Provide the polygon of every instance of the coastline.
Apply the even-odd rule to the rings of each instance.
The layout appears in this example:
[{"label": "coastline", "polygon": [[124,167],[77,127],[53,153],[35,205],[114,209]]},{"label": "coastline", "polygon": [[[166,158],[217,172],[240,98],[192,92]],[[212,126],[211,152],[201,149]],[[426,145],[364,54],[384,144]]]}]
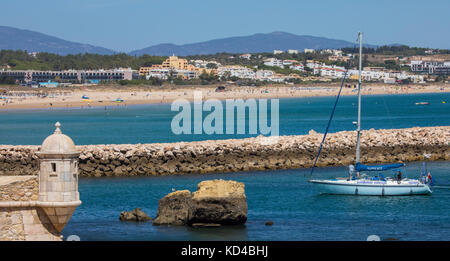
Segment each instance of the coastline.
[{"label": "coastline", "polygon": [[[324,85],[322,86],[286,86],[282,87],[274,86],[252,87],[239,86],[227,87],[226,92],[216,92],[216,86],[201,86],[170,88],[165,89],[161,88],[151,88],[146,89],[138,88],[129,88],[117,89],[112,87],[100,88],[95,87],[83,89],[56,89],[34,90],[25,89],[12,91],[18,96],[8,96],[9,103],[4,100],[0,100],[0,111],[22,109],[63,108],[100,107],[150,104],[169,103],[177,99],[185,99],[189,101],[193,101],[194,91],[201,91],[204,99],[244,99],[285,98],[318,97],[333,96],[337,95],[339,85]],[[362,95],[393,95],[410,94],[433,93],[450,93],[450,84],[430,85],[424,86],[418,85],[398,86],[378,84],[366,85],[362,91]],[[344,87],[341,96],[356,95],[355,88]],[[40,98],[35,95],[46,93],[48,97]],[[120,103],[112,101],[119,98],[125,101]],[[90,100],[81,100],[83,95],[88,96]]]}]

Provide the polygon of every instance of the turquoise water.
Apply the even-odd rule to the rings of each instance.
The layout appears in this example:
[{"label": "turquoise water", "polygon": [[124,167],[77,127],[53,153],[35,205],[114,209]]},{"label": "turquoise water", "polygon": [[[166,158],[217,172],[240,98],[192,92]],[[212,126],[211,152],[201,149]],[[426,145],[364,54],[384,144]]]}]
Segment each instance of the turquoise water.
[{"label": "turquoise water", "polygon": [[[171,132],[170,126],[172,118],[177,112],[170,111],[170,104],[131,105],[129,106],[70,109],[64,108],[0,111],[0,144],[27,145],[39,145],[54,129],[53,124],[57,121],[62,122],[62,130],[72,138],[76,144],[111,144],[167,142],[215,139],[243,138],[256,135],[176,135]],[[418,126],[437,126],[450,125],[450,93],[436,94],[404,95],[386,95],[364,96],[362,112],[363,116],[362,129],[396,128],[402,128]],[[280,135],[306,134],[312,129],[323,133],[336,97],[306,97],[304,98],[294,98],[280,99],[279,105],[280,109],[279,124]],[[343,96],[339,103],[330,130],[332,132],[344,130],[355,130],[352,122],[356,120],[357,100],[355,96]],[[416,106],[414,102],[427,101],[431,104],[427,106]]]},{"label": "turquoise water", "polygon": [[[437,184],[442,186],[429,196],[385,197],[339,196],[319,195],[304,177],[309,169],[161,177],[80,178],[79,188],[82,202],[62,234],[66,236],[74,234],[80,236],[81,240],[365,240],[369,234],[378,234],[382,239],[393,238],[401,240],[450,240],[450,162],[431,162],[429,166]],[[177,113],[170,111],[169,103],[131,106],[69,109],[48,109],[0,111],[0,144],[40,144],[54,129],[53,123],[61,121],[63,132],[71,136],[76,144],[106,144],[168,142],[248,137],[252,135],[174,135],[170,129],[171,118]],[[249,208],[247,225],[243,227],[196,229],[184,227],[155,227],[150,223],[122,223],[118,218],[121,211],[140,207],[152,217],[156,216],[158,200],[175,189],[187,189],[194,191],[199,181],[217,178],[230,179],[245,182]],[[363,98],[363,129],[400,128],[419,126],[450,126],[450,93],[436,94],[367,96]],[[300,98],[280,99],[280,135],[306,134],[312,129],[322,133],[327,123],[335,97],[308,97]],[[340,99],[330,131],[354,130],[352,122],[356,120],[356,96],[347,96]],[[319,168],[315,174],[325,178],[346,175],[344,167]],[[405,168],[411,177],[417,176],[420,163],[412,163]],[[429,106],[416,106],[414,102],[429,101]],[[270,228],[263,224],[270,219],[275,222]]]},{"label": "turquoise water", "polygon": [[[310,172],[306,169],[200,175],[178,176],[119,178],[80,178],[79,189],[83,204],[77,209],[69,223],[63,231],[63,236],[77,235],[83,240],[366,240],[367,236],[374,234],[379,235],[382,239],[415,240],[450,240],[450,186],[437,188],[431,196],[378,197],[321,195],[307,182],[303,175]],[[119,221],[119,215],[122,210],[129,210],[140,206],[150,217],[155,217],[157,213],[158,200],[175,189],[179,190],[183,189],[196,190],[196,186],[200,181],[217,178],[237,180],[244,183],[249,210],[246,227],[206,228],[197,229],[185,227],[152,226],[151,222],[139,224]],[[428,166],[432,173],[437,185],[450,185],[450,162],[431,162]],[[346,175],[345,167],[318,168],[316,175],[324,178]],[[421,163],[409,163],[404,171],[410,177],[416,177],[421,167]],[[267,220],[273,221],[274,225],[269,227],[265,226]]]}]

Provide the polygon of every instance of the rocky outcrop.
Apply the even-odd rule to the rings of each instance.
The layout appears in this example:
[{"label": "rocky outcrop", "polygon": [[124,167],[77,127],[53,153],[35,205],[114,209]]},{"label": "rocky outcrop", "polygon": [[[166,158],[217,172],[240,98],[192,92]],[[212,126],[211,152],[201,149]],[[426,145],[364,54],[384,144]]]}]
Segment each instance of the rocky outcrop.
[{"label": "rocky outcrop", "polygon": [[144,212],[139,208],[137,208],[133,210],[128,212],[129,211],[121,211],[119,219],[122,221],[128,221],[143,222],[151,220],[151,218]]},{"label": "rocky outcrop", "polygon": [[[80,176],[119,176],[162,175],[200,173],[226,172],[311,167],[323,135],[312,130],[308,135],[281,136],[276,143],[266,143],[263,137],[240,139],[199,141],[195,142],[164,143],[124,145],[94,145],[76,146],[81,152],[79,157],[80,167]],[[361,144],[362,154],[362,161],[366,163],[403,162],[423,160],[423,152],[431,154],[431,160],[450,160],[450,126],[443,127],[434,127],[382,130],[368,130],[362,131]],[[0,175],[35,175],[39,172],[36,154],[40,146],[20,146],[0,145]],[[317,166],[331,166],[346,165],[353,163],[355,155],[355,130],[328,134]]]},{"label": "rocky outcrop", "polygon": [[156,225],[190,225],[196,227],[208,227],[222,225],[237,225],[246,223],[248,208],[245,193],[245,188],[244,184],[236,181],[214,180],[199,182],[197,191],[192,194],[187,190],[172,192],[159,201],[158,214],[153,224]]},{"label": "rocky outcrop", "polygon": [[247,219],[247,214],[248,208],[245,193],[244,184],[236,181],[212,180],[204,181],[198,184],[198,190],[193,193],[191,201],[191,209],[192,211],[189,218],[189,224],[200,223],[211,223],[225,225],[233,225],[244,224]]},{"label": "rocky outcrop", "polygon": [[158,213],[153,223],[155,225],[184,225],[188,224],[191,210],[191,200],[192,196],[189,190],[183,190],[181,191],[176,191],[169,194],[163,198],[159,200],[158,209]]}]

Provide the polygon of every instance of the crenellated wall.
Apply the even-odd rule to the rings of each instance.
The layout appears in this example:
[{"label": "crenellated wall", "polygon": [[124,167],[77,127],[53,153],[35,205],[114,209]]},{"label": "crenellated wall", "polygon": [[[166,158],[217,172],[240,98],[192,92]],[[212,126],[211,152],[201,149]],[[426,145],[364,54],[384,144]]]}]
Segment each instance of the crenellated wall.
[{"label": "crenellated wall", "polygon": [[[223,172],[311,167],[323,135],[310,130],[309,135],[287,136],[281,136],[277,143],[265,145],[265,139],[260,137],[254,138],[222,140],[213,140],[194,142],[110,145],[96,145],[76,146],[81,152],[79,158],[80,176],[117,176],[160,175]],[[396,162],[400,161],[405,162],[422,160],[424,152],[431,154],[431,160],[450,160],[450,125],[441,127],[420,127],[404,129],[376,130],[370,130],[362,131],[362,162],[369,163]],[[39,146],[18,146],[0,145],[0,175],[36,175],[38,171],[37,157],[35,152],[39,150]],[[318,162],[318,166],[328,166],[347,165],[354,162],[356,131],[344,131],[328,134],[321,156]]]}]

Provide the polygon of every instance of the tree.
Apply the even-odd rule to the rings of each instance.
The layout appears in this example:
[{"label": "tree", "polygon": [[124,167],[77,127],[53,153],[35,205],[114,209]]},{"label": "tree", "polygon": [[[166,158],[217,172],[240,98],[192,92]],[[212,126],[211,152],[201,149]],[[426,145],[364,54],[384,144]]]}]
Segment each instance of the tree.
[{"label": "tree", "polygon": [[217,69],[218,68],[217,64],[213,63],[208,63],[206,66],[206,68],[211,69]]},{"label": "tree", "polygon": [[225,71],[222,76],[221,79],[225,81],[226,81],[230,80],[231,76],[231,72],[229,71]]}]

